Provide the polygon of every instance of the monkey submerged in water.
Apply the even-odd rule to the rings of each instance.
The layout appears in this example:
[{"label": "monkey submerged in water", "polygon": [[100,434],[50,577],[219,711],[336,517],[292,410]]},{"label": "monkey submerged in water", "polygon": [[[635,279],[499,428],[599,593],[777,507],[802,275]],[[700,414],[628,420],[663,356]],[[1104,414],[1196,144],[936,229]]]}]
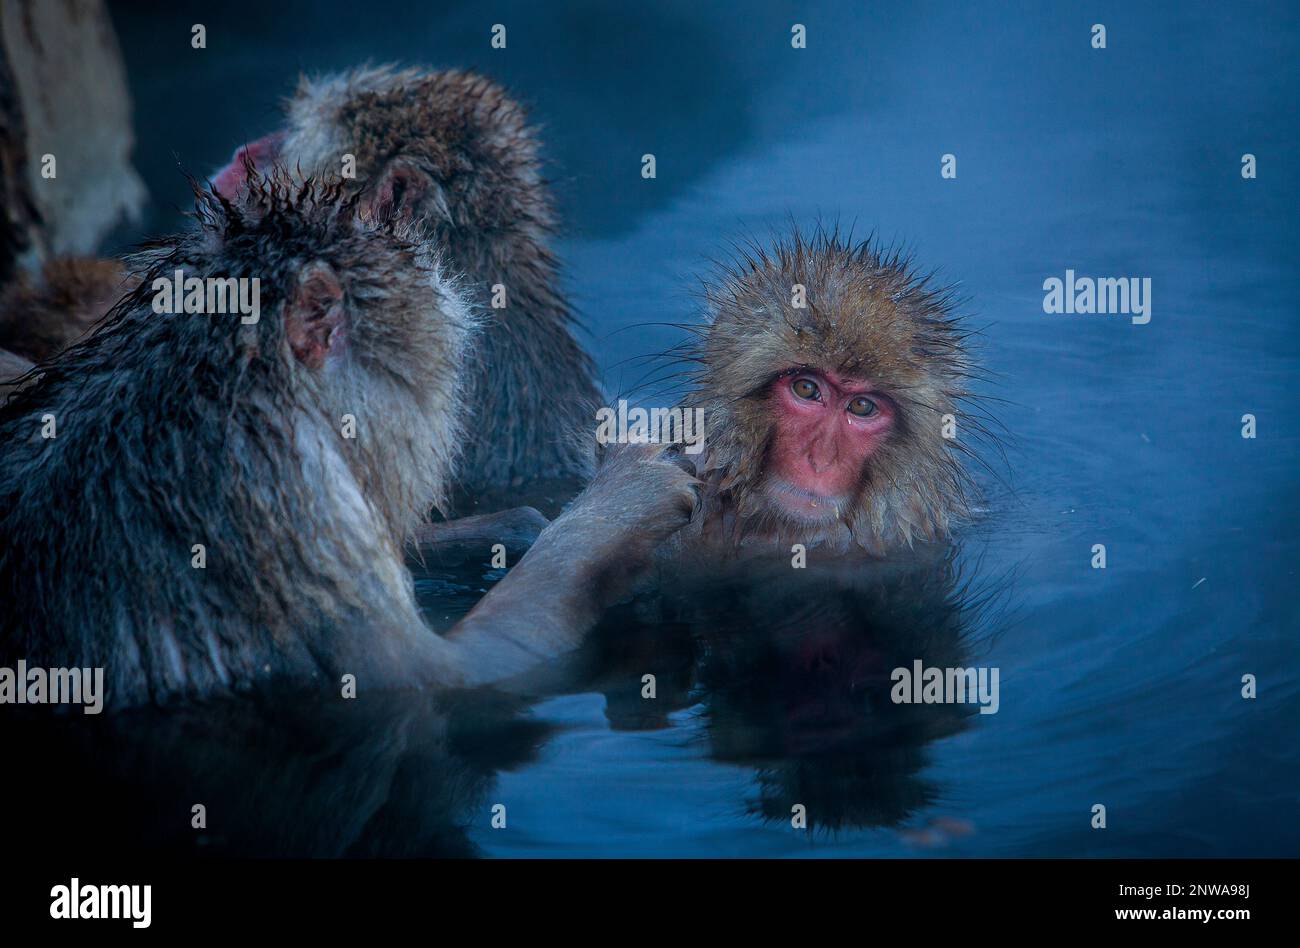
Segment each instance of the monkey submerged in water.
[{"label": "monkey submerged in water", "polygon": [[973,367],[964,346],[968,333],[954,314],[950,291],[935,288],[900,256],[869,241],[854,245],[835,233],[819,232],[810,238],[797,233],[768,250],[751,247],[706,283],[707,322],[686,355],[692,367],[686,407],[704,409],[706,447],[699,465],[704,494],[694,525],[679,538],[685,546],[723,542],[823,545],[884,555],[893,547],[945,537],[954,521],[969,515],[970,480],[960,460],[971,450],[954,437],[959,415],[964,430],[984,431],[983,425],[962,412]]},{"label": "monkey submerged in water", "polygon": [[[300,686],[349,674],[376,687],[454,687],[510,678],[569,648],[651,559],[656,544],[687,521],[694,502],[692,477],[658,453],[635,450],[615,457],[500,584],[444,639],[421,623],[402,553],[411,525],[445,494],[467,409],[461,395],[475,319],[439,266],[436,248],[403,220],[361,217],[337,188],[255,177],[241,206],[200,192],[195,232],[149,244],[132,261],[143,279],[95,332],[49,361],[0,410],[0,665],[103,666],[112,707],[211,695],[274,680]],[[177,271],[207,287],[244,286],[258,302],[254,315],[159,311]]]},{"label": "monkey submerged in water", "polygon": [[241,191],[249,165],[265,169],[277,165],[339,183],[366,205],[407,218],[425,227],[441,250],[449,270],[460,275],[463,292],[484,313],[485,325],[475,344],[471,371],[465,375],[473,418],[458,478],[470,494],[542,478],[589,476],[591,453],[582,435],[589,430],[599,401],[592,362],[572,336],[573,317],[558,288],[557,262],[547,243],[556,226],[552,201],[540,173],[539,142],[522,109],[499,85],[473,73],[368,67],[312,80],[304,78],[287,104],[285,128],[237,150],[230,164],[214,178],[215,187],[229,198]]}]

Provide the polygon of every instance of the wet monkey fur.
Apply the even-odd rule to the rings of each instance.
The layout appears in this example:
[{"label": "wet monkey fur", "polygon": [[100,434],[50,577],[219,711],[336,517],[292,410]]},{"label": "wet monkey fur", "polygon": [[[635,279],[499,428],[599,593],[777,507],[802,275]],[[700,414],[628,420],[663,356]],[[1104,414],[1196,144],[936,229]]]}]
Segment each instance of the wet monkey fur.
[{"label": "wet monkey fur", "polygon": [[682,350],[689,391],[683,405],[704,410],[706,445],[699,468],[705,495],[694,526],[671,545],[780,541],[885,555],[892,549],[947,536],[953,524],[970,515],[972,484],[963,461],[988,431],[968,388],[975,366],[967,350],[968,331],[954,312],[953,295],[916,272],[908,260],[872,241],[856,243],[838,233],[819,230],[810,236],[796,232],[768,247],[746,246],[705,284],[706,323]]},{"label": "wet monkey fur", "polygon": [[135,287],[118,260],[88,257],[57,257],[47,262],[37,274],[22,272],[0,292],[0,347],[35,362],[51,357],[91,330],[96,323],[124,293]]},{"label": "wet monkey fur", "polygon": [[[426,228],[444,255],[449,270],[460,275],[463,292],[484,314],[484,327],[474,347],[473,371],[464,381],[474,413],[459,476],[466,492],[511,486],[539,478],[590,476],[589,435],[599,400],[592,363],[573,336],[574,319],[558,287],[557,262],[548,244],[556,225],[552,201],[540,172],[539,141],[522,108],[492,81],[469,72],[368,68],[302,81],[286,106],[284,128],[236,151],[229,166],[214,178],[218,190],[231,197],[239,192],[248,166],[277,165],[340,183],[365,206],[388,210]],[[355,157],[355,179],[343,176],[345,154]]]},{"label": "wet monkey fur", "polygon": [[[141,281],[96,331],[49,361],[0,408],[0,630],[0,665],[104,666],[110,708],[212,695],[264,684],[334,689],[343,673],[380,687],[455,687],[511,678],[574,646],[584,631],[652,558],[656,544],[686,521],[695,502],[692,477],[656,452],[619,453],[490,594],[444,638],[428,630],[419,616],[402,549],[416,520],[444,498],[468,412],[463,397],[464,358],[478,327],[433,246],[403,219],[363,215],[338,188],[277,178],[253,180],[241,205],[201,191],[195,231],[149,244],[131,261]],[[189,278],[260,279],[260,318],[154,312],[155,281],[179,269]],[[355,418],[355,438],[343,435],[344,415]]]}]

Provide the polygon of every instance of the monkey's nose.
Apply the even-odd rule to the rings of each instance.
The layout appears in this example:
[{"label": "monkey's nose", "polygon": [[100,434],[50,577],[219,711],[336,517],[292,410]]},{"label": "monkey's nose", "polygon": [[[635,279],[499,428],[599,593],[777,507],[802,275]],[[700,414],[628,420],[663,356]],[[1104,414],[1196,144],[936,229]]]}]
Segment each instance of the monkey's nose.
[{"label": "monkey's nose", "polygon": [[821,459],[810,453],[807,458],[809,466],[814,473],[818,475],[824,474],[835,466],[835,461],[833,457],[828,456]]}]

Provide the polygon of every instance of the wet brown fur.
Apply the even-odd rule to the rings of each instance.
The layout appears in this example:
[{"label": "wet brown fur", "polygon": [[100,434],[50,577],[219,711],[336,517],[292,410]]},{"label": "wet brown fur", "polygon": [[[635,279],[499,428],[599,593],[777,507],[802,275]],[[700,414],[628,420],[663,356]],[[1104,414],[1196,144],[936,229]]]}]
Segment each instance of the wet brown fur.
[{"label": "wet brown fur", "polygon": [[[935,288],[930,278],[917,273],[907,258],[870,240],[855,244],[838,233],[819,230],[811,237],[796,231],[770,248],[748,245],[704,284],[708,321],[686,357],[695,367],[688,405],[705,408],[706,451],[700,473],[707,484],[704,507],[704,530],[722,528],[734,537],[762,534],[798,542],[822,541],[883,554],[892,546],[944,537],[956,520],[968,515],[971,484],[960,457],[970,449],[960,439],[982,425],[964,413],[972,364],[965,347],[967,332],[954,312],[950,288]],[[804,366],[869,380],[899,406],[895,427],[866,464],[856,499],[829,530],[786,522],[760,495],[774,423],[767,401],[770,385],[777,377]],[[957,415],[958,440],[940,436],[944,414]],[[807,308],[792,306],[792,285],[806,286]]]},{"label": "wet brown fur", "polygon": [[[558,264],[547,243],[556,228],[552,202],[540,172],[539,142],[522,108],[496,83],[473,73],[455,70],[437,72],[377,67],[302,82],[287,108],[289,128],[282,154],[285,163],[316,174],[338,175],[345,152],[356,156],[357,178],[349,187],[376,189],[397,170],[428,183],[405,197],[416,220],[428,228],[453,272],[461,274],[464,291],[486,317],[468,390],[474,416],[459,478],[468,490],[517,484],[538,478],[584,476],[590,471],[590,450],[578,434],[590,430],[598,400],[593,364],[573,337],[574,319],[558,288]],[[507,308],[491,309],[492,285],[505,286]]]},{"label": "wet brown fur", "polygon": [[[95,332],[52,358],[0,408],[0,666],[102,666],[112,707],[215,696],[262,686],[335,688],[344,673],[371,688],[444,688],[507,681],[576,646],[601,613],[650,564],[655,546],[689,520],[696,499],[690,475],[650,449],[625,452],[603,469],[500,583],[444,638],[422,622],[402,550],[419,518],[443,497],[461,438],[463,408],[456,383],[476,322],[423,232],[405,219],[368,216],[336,185],[256,175],[238,206],[211,191],[198,193],[196,230],[148,243],[129,261],[141,279]],[[260,318],[249,324],[232,314],[159,313],[154,306],[178,268],[188,277],[259,280]],[[317,358],[302,342],[319,329],[325,354]]]},{"label": "wet brown fur", "polygon": [[51,358],[87,333],[108,311],[117,299],[135,287],[134,279],[127,276],[123,265],[117,260],[88,257],[63,257],[49,260],[38,275],[22,274],[0,294],[0,347],[37,362]]}]

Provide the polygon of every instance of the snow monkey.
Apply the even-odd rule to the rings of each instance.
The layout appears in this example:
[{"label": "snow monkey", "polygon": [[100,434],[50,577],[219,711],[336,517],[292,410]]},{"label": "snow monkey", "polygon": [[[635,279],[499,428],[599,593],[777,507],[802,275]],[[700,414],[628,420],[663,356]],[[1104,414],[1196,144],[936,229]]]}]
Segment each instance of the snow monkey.
[{"label": "snow monkey", "polygon": [[572,336],[573,317],[558,288],[557,262],[547,243],[556,223],[551,198],[540,173],[539,141],[522,108],[492,81],[468,72],[367,67],[317,79],[303,79],[287,105],[284,129],[239,149],[214,184],[229,197],[242,188],[246,167],[275,164],[340,183],[366,206],[387,208],[424,226],[442,251],[451,272],[461,275],[463,291],[486,317],[470,369],[459,381],[474,412],[459,477],[467,492],[513,486],[539,478],[589,476],[591,449],[582,436],[591,430],[598,401],[593,364]]},{"label": "snow monkey", "polygon": [[95,331],[48,361],[0,410],[0,666],[102,667],[111,708],[276,685],[338,688],[342,675],[355,675],[358,686],[446,688],[510,679],[570,647],[652,558],[655,545],[688,520],[695,501],[693,478],[664,455],[638,449],[617,455],[490,594],[444,638],[427,629],[419,616],[402,548],[415,521],[444,497],[469,408],[463,382],[476,321],[442,268],[436,245],[403,218],[363,215],[338,186],[255,176],[241,205],[199,190],[194,231],[144,245],[129,261],[140,281]]},{"label": "snow monkey", "polygon": [[954,314],[952,294],[916,273],[909,261],[871,241],[855,244],[838,233],[819,231],[811,237],[796,232],[770,249],[749,246],[705,284],[708,321],[687,350],[691,382],[685,405],[704,409],[706,447],[699,467],[705,493],[691,536],[824,545],[885,554],[890,548],[945,536],[954,521],[968,513],[970,482],[960,459],[971,450],[958,434],[983,433],[984,426],[961,407],[971,398],[966,386],[974,368],[964,347],[968,333]]},{"label": "snow monkey", "polygon": [[90,331],[94,325],[125,292],[134,288],[134,278],[126,274],[119,260],[89,257],[58,257],[50,260],[35,275],[20,271],[0,293],[0,348],[34,362],[50,358]]}]

